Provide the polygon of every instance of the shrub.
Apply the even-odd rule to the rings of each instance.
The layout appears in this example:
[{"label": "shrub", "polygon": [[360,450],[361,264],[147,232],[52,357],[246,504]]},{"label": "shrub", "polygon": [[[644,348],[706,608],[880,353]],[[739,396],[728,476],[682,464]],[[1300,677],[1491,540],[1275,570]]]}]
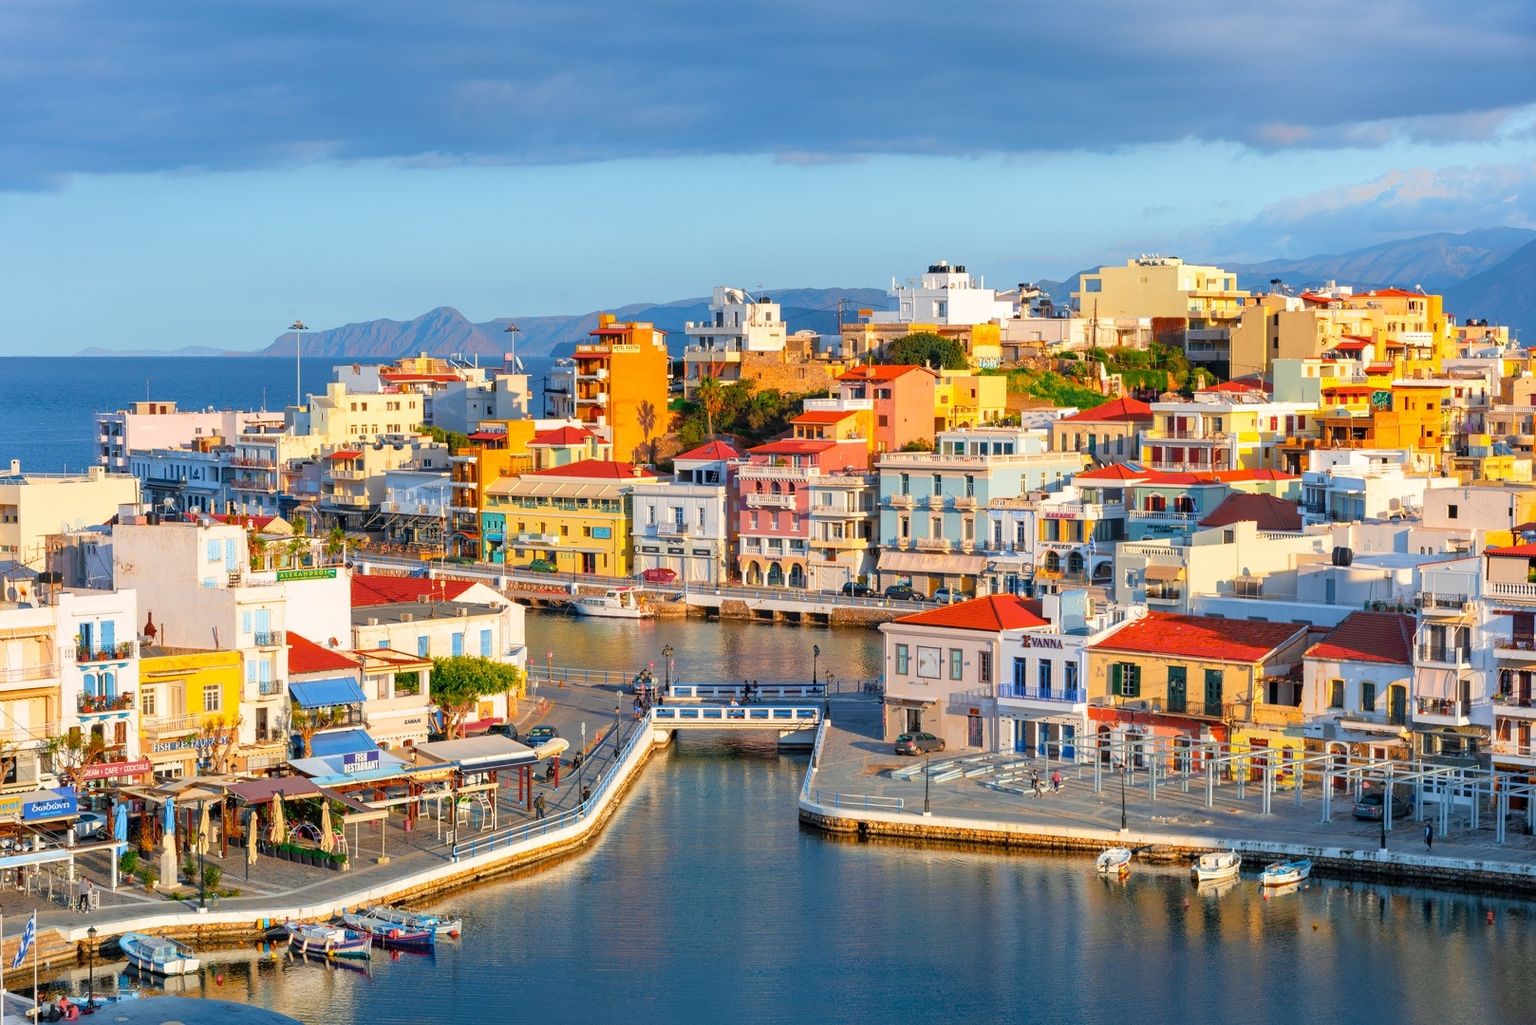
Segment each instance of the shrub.
[{"label": "shrub", "polygon": [[135,876],[140,862],[140,858],[138,852],[130,848],[124,851],[120,858],[119,864],[119,868],[122,873],[129,876]]}]

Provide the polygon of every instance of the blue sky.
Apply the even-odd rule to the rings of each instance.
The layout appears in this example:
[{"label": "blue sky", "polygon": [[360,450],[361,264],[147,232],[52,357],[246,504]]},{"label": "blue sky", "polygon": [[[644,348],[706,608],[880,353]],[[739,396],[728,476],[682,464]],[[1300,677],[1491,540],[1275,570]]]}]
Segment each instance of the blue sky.
[{"label": "blue sky", "polygon": [[1000,284],[1063,274],[1146,250],[1194,259],[1239,260],[1339,251],[1425,231],[1536,224],[1536,11],[1524,4],[1392,0],[1363,9],[1308,2],[1266,6],[1085,0],[1065,5],[808,2],[726,5],[677,0],[548,3],[265,2],[12,0],[0,8],[0,291],[7,298],[0,353],[61,353],[84,347],[262,346],[298,315],[314,328],[453,305],[473,319],[565,312],[703,294],[712,286],[880,285],[944,256]]}]

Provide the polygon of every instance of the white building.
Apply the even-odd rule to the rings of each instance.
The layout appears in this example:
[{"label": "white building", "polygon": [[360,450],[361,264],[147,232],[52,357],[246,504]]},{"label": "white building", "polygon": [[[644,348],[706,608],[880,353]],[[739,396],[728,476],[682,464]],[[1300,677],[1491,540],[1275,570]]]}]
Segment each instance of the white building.
[{"label": "white building", "polygon": [[121,473],[128,471],[128,457],[131,452],[192,447],[216,438],[228,443],[241,434],[262,431],[281,431],[286,423],[282,412],[223,410],[179,410],[175,402],[161,401],[134,402],[129,409],[95,413],[97,452],[96,462],[110,471]]},{"label": "white building", "polygon": [[1425,756],[1464,759],[1486,755],[1494,724],[1494,699],[1497,662],[1495,649],[1510,649],[1511,617],[1493,609],[1483,598],[1482,559],[1472,557],[1442,562],[1423,570],[1419,623],[1416,640],[1411,713],[1417,752]]},{"label": "white building", "polygon": [[1307,453],[1308,468],[1303,471],[1301,509],[1304,524],[1343,522],[1416,516],[1423,508],[1425,492],[1431,489],[1457,487],[1455,478],[1409,474],[1412,454],[1396,450],[1313,450]]},{"label": "white building", "polygon": [[131,590],[109,591],[62,590],[51,595],[49,601],[58,618],[57,636],[61,686],[60,695],[63,732],[78,730],[88,748],[101,744],[101,764],[108,765],[134,761],[139,755],[138,691],[139,661],[136,594]]},{"label": "white building", "polygon": [[8,562],[39,571],[45,566],[45,537],[81,527],[104,523],[116,513],[120,504],[138,502],[139,482],[127,474],[109,473],[101,467],[93,467],[82,473],[34,473],[22,471],[20,459],[9,462],[9,472],[0,474],[0,568]]},{"label": "white building", "polygon": [[1377,758],[1408,757],[1407,742],[1411,722],[1409,708],[1413,685],[1415,617],[1399,612],[1353,611],[1321,641],[1311,646],[1304,655],[1302,702],[1305,735],[1321,742],[1326,753]]},{"label": "white building", "polygon": [[683,453],[674,459],[674,478],[669,481],[640,482],[632,486],[632,543],[636,573],[659,568],[675,571],[679,583],[720,584],[728,580],[727,559],[734,543],[730,513],[732,465],[742,454],[726,442],[714,441]]},{"label": "white building", "polygon": [[897,300],[896,311],[874,311],[869,318],[870,323],[908,323],[946,325],[973,325],[1012,319],[1017,309],[1014,303],[999,296],[995,290],[984,288],[984,280],[968,274],[964,265],[952,265],[941,259],[918,279],[899,284],[893,279],[888,294]]}]

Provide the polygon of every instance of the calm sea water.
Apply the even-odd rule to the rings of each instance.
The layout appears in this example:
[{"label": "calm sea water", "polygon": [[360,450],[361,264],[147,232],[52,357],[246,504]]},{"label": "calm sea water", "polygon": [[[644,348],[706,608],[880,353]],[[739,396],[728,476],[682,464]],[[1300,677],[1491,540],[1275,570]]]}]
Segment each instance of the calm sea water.
[{"label": "calm sea water", "polygon": [[[461,892],[444,902],[465,914],[466,936],[431,957],[378,957],[369,973],[292,962],[254,948],[218,953],[187,991],[275,1008],[313,1025],[456,1025],[463,1022],[805,1023],[995,1022],[1085,1025],[1155,1023],[1516,1023],[1536,1018],[1536,908],[1524,902],[1367,885],[1314,882],[1297,892],[1264,900],[1251,878],[1216,896],[1195,893],[1182,870],[1140,867],[1125,884],[1100,880],[1086,859],[851,842],[802,829],[794,806],[806,758],[779,755],[772,745],[730,744],[691,736],[652,761],[604,837],[587,852],[549,867]],[[878,634],[727,623],[609,624],[531,615],[530,648],[585,651],[590,663],[627,667],[669,642],[677,649],[679,675],[799,679],[815,642],[825,665],[851,677],[876,664]]]},{"label": "calm sea water", "polygon": [[[42,472],[77,470],[92,464],[94,456],[92,429],[94,412],[122,409],[147,397],[175,401],[182,409],[282,409],[294,401],[294,363],[282,358],[242,357],[3,357],[0,364],[0,470],[19,457],[25,469]],[[304,360],[303,379],[305,391],[321,392],[337,360],[328,358]],[[531,375],[545,374],[550,360],[526,360]]]}]

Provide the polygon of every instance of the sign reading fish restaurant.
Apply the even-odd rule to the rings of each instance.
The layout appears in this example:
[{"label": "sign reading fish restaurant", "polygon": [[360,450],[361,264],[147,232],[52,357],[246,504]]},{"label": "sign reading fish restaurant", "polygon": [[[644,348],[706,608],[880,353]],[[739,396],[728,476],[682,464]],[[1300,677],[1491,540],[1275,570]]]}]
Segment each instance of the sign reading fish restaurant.
[{"label": "sign reading fish restaurant", "polygon": [[377,750],[347,753],[342,756],[342,768],[344,774],[356,774],[378,769],[380,764],[379,754]]}]

